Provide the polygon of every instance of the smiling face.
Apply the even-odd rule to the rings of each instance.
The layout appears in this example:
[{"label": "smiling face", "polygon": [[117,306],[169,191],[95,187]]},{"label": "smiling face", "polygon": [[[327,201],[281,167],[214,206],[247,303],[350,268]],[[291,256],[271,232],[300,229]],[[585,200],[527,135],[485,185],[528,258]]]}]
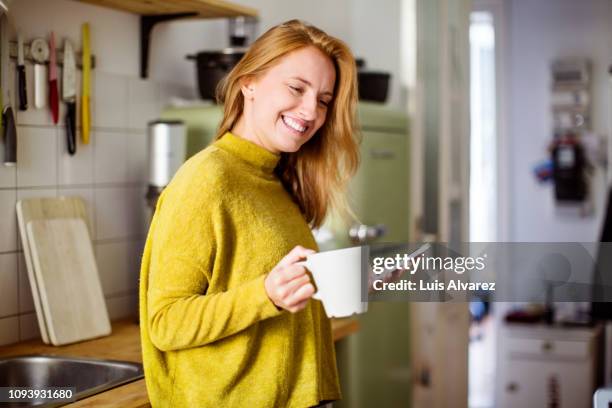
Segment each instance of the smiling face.
[{"label": "smiling face", "polygon": [[233,130],[234,133],[259,145],[274,153],[287,152],[295,152],[314,135],[325,122],[328,106],[332,100],[336,75],[334,66],[330,58],[314,47],[308,46],[289,53],[280,59],[278,63],[257,77],[244,80],[241,89],[244,99],[244,111]]}]

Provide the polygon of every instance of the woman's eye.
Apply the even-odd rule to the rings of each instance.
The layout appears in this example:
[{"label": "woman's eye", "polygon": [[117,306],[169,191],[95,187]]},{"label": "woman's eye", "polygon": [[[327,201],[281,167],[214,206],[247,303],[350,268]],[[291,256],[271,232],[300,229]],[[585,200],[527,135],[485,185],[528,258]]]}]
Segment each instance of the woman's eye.
[{"label": "woman's eye", "polygon": [[329,103],[330,102],[323,100],[321,100],[319,101],[322,106],[327,107],[328,107]]},{"label": "woman's eye", "polygon": [[302,92],[302,88],[293,86],[291,85],[289,85],[289,87],[294,93],[301,94]]}]

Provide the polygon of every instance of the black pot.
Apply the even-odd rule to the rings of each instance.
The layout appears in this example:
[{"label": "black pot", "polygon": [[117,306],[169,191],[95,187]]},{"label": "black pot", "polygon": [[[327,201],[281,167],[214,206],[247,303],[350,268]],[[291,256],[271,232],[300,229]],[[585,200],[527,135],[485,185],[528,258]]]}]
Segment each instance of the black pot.
[{"label": "black pot", "polygon": [[201,98],[208,100],[215,100],[215,92],[217,84],[225,77],[238,62],[246,52],[246,49],[236,48],[230,48],[220,51],[204,51],[194,55],[188,55],[186,59],[195,60],[196,63],[198,86]]},{"label": "black pot", "polygon": [[385,72],[380,72],[358,71],[358,85],[359,99],[364,101],[385,102],[387,97],[390,79],[390,74]]}]

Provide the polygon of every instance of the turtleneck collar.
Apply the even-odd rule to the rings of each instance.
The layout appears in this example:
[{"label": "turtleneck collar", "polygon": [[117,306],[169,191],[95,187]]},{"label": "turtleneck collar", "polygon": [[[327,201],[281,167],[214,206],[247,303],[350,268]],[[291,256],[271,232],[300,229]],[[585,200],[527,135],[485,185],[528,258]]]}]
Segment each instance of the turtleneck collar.
[{"label": "turtleneck collar", "polygon": [[262,170],[267,173],[272,173],[280,159],[280,155],[273,153],[258,145],[250,141],[233,134],[230,132],[226,132],[220,139],[215,142],[215,145],[224,150],[236,156],[246,162]]}]

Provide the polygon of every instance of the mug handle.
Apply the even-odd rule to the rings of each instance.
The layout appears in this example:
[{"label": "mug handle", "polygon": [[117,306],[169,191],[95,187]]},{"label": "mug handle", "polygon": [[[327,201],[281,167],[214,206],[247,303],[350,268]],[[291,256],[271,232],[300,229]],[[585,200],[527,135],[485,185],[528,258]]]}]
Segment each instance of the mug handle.
[{"label": "mug handle", "polygon": [[[303,266],[308,269],[312,278],[311,280],[314,280],[314,276],[311,270],[308,266],[308,260],[304,261],[302,261],[295,263],[302,266]],[[317,300],[321,300],[318,290],[312,295],[312,299],[313,298]],[[315,282],[311,282],[314,284],[315,288],[316,288],[316,286]]]}]

